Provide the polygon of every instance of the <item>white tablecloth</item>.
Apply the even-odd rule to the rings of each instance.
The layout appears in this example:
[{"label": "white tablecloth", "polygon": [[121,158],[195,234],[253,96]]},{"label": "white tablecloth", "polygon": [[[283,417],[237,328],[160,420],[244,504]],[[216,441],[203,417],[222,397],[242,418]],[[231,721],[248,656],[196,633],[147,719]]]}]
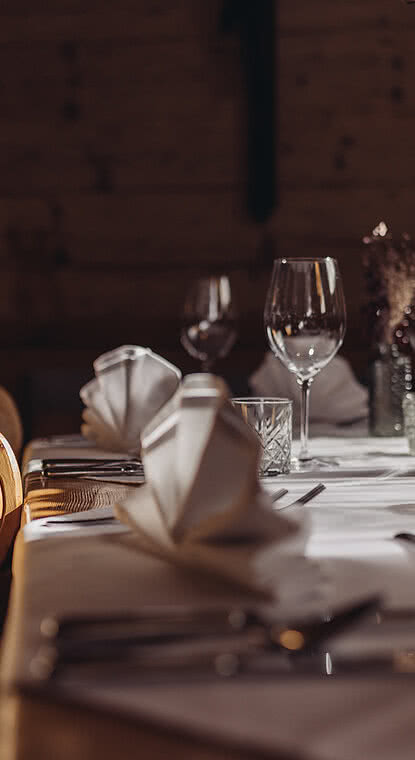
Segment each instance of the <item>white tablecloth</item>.
[{"label": "white tablecloth", "polygon": [[[306,758],[322,760],[413,760],[415,748],[415,676],[399,677],[381,676],[283,678],[168,685],[141,685],[136,677],[123,675],[98,680],[68,676],[60,687],[60,696],[142,716],[167,724],[277,754],[279,750],[298,752]],[[290,493],[275,506],[283,506],[321,479],[328,488],[308,505],[313,523],[306,554],[320,565],[324,586],[324,603],[336,605],[376,592],[382,595],[388,608],[413,608],[414,618],[379,630],[365,626],[340,638],[332,651],[352,653],[415,646],[415,546],[393,539],[395,532],[415,530],[415,460],[408,455],[405,439],[316,439],[311,443],[313,455],[338,457],[341,465],[305,476],[295,473],[264,484],[273,491],[284,485]],[[22,683],[30,682],[29,661],[39,643],[39,620],[50,611],[63,612],[138,610],[145,604],[198,601],[211,598],[235,599],[229,589],[212,587],[201,578],[190,577],[156,559],[138,554],[132,547],[125,532],[105,527],[54,534],[28,543],[26,550],[25,596],[26,611],[19,649],[25,655],[15,669],[14,678]],[[27,528],[27,538],[32,537],[37,525]]]}]

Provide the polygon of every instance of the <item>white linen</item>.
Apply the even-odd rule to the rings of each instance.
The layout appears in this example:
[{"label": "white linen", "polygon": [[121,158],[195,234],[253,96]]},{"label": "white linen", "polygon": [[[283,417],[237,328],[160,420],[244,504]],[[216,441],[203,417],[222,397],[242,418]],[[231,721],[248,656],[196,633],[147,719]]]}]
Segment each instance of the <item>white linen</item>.
[{"label": "white linen", "polygon": [[216,742],[222,740],[247,752],[269,752],[273,759],[293,757],[303,760],[413,760],[415,741],[415,725],[413,717],[414,680],[404,681],[377,677],[369,680],[359,677],[338,680],[334,679],[298,678],[240,682],[232,680],[218,684],[214,682],[189,685],[167,685],[149,688],[138,687],[128,678],[87,684],[73,677],[63,688],[68,697],[113,711],[115,705],[128,715],[140,717],[178,731],[207,737]]},{"label": "white linen", "polygon": [[[150,685],[140,685],[138,673],[120,672],[117,676],[73,675],[61,679],[59,693],[86,705],[99,706],[198,735],[208,736],[259,752],[293,752],[308,760],[412,760],[415,743],[414,699],[414,675],[395,680],[389,676],[279,678]],[[327,607],[380,591],[389,608],[411,608],[415,615],[415,548],[393,539],[395,531],[415,531],[415,459],[408,455],[405,438],[380,439],[314,439],[311,452],[319,456],[334,455],[344,459],[348,472],[356,470],[356,477],[326,479],[323,471],[318,474],[328,488],[306,507],[311,517],[311,536],[307,550],[308,557],[321,566],[325,586],[322,598]],[[39,621],[46,613],[141,611],[147,604],[200,604],[216,602],[251,603],[223,584],[208,583],[196,573],[188,574],[151,556],[135,552],[129,534],[100,535],[97,528],[94,536],[74,533],[32,542],[26,547],[25,594],[27,604],[18,651],[25,656],[16,665],[14,677],[24,683],[31,680],[28,668],[31,656],[39,645]],[[337,641],[337,651],[356,653],[371,651],[374,637],[366,624],[343,636]],[[268,488],[286,486],[290,493],[275,506],[279,508],[311,485],[294,473],[266,483]],[[415,637],[415,618],[402,625],[387,627],[388,649],[404,646]],[[383,647],[386,638],[379,627]]]},{"label": "white linen", "polygon": [[[278,594],[275,579],[279,554],[271,549],[298,531],[300,520],[292,521],[276,514],[258,483],[258,462],[261,449],[259,439],[230,404],[228,388],[221,379],[209,374],[194,374],[186,377],[175,395],[160,411],[142,432],[142,456],[146,477],[146,484],[125,501],[116,505],[116,516],[131,527],[139,551],[148,551],[187,568],[202,569],[233,581],[246,588],[273,595]],[[296,552],[302,552],[305,536],[303,531],[296,541]]]},{"label": "white linen", "polygon": [[113,506],[88,510],[84,512],[73,513],[42,518],[30,521],[23,528],[25,542],[35,541],[51,537],[65,533],[79,534],[85,537],[87,535],[96,535],[100,533],[128,532],[128,528],[115,519]]},{"label": "white linen", "polygon": [[86,407],[83,412],[84,423],[81,428],[82,434],[102,448],[137,454],[140,449],[140,432],[154,415],[175,392],[181,379],[181,373],[177,368],[147,348],[125,345],[99,356],[93,364],[96,377],[80,389],[80,396]]},{"label": "white linen", "polygon": [[[323,370],[317,374],[312,383],[310,394],[310,423],[328,423],[335,426],[349,424],[368,418],[368,392],[355,378],[348,362],[340,356],[335,356]],[[267,352],[261,365],[250,378],[249,383],[254,396],[274,396],[283,397],[293,400],[293,413],[294,421],[299,424],[300,415],[301,391],[294,374],[289,371],[271,352]]]},{"label": "white linen", "polygon": [[[41,461],[48,459],[73,459],[78,461],[84,459],[115,459],[119,460],[128,459],[128,453],[98,448],[90,441],[82,436],[63,435],[55,438],[35,438],[26,449],[22,465],[22,478],[24,479],[29,470],[29,463],[33,465],[35,460]],[[115,482],[123,484],[143,483],[143,475],[114,475],[114,474],[95,476],[89,475],[85,479],[106,482]]]}]

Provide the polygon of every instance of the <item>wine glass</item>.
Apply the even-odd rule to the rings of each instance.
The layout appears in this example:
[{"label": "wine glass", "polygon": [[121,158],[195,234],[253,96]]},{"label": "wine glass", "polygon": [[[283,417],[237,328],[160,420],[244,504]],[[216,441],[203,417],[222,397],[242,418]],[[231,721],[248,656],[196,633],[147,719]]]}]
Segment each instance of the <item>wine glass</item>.
[{"label": "wine glass", "polygon": [[332,359],[342,344],[346,328],[346,311],[341,277],[336,259],[327,257],[312,259],[278,259],[274,261],[272,276],[267,295],[264,314],[264,321],[267,338],[272,351],[295,376],[302,390],[301,401],[301,444],[299,456],[299,469],[321,464],[310,457],[308,446],[309,408],[310,386],[314,378]]},{"label": "wine glass", "polygon": [[203,372],[210,372],[217,359],[227,355],[235,342],[237,336],[236,321],[237,317],[231,290],[230,281],[226,275],[201,278],[193,283],[187,295],[185,301],[181,333],[181,343],[191,356],[201,361]]}]

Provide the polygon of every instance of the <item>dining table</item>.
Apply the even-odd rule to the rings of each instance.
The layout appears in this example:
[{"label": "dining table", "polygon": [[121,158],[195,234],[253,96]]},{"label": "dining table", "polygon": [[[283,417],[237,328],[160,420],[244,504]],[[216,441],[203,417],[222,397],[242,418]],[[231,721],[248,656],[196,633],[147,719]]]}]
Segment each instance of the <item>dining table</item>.
[{"label": "dining table", "polygon": [[[280,547],[285,554],[276,583],[277,595],[272,612],[277,620],[324,619],[365,599],[377,600],[376,607],[328,640],[320,650],[296,659],[290,653],[270,652],[268,666],[248,673],[198,669],[155,669],[121,661],[68,663],[56,671],[48,658],[56,621],[144,616],[150,610],[253,609],[257,603],[254,595],[205,572],[190,571],[137,547],[132,530],[114,517],[114,506],[141,488],[145,475],[51,475],[41,470],[43,460],[114,459],[120,453],[101,450],[79,436],[58,436],[33,440],[24,451],[22,470],[24,498],[13,557],[13,584],[1,650],[0,760],[34,760],[38,758],[105,760],[116,757],[193,760],[275,758],[279,760],[413,760],[415,748],[415,541],[415,462],[404,436],[387,438],[358,435],[347,429],[311,438],[312,453],[326,465],[260,480],[261,488],[273,494],[282,488],[287,491],[272,507],[299,525],[303,540],[302,553]],[[326,487],[312,500],[301,507],[289,505],[320,481]]]}]

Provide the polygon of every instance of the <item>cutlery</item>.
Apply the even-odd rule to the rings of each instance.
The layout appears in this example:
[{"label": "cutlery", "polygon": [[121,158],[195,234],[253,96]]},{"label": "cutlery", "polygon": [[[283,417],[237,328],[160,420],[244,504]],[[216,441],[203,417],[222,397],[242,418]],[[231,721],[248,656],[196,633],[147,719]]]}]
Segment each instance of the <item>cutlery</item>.
[{"label": "cutlery", "polygon": [[373,596],[354,603],[325,618],[283,624],[271,621],[254,611],[235,608],[228,611],[224,609],[175,612],[116,618],[96,617],[75,617],[59,619],[52,617],[43,619],[40,630],[43,637],[53,642],[59,653],[82,658],[86,656],[96,659],[106,655],[111,651],[117,652],[119,647],[162,644],[171,642],[222,637],[243,636],[251,645],[294,652],[311,651],[322,644],[325,640],[342,631],[357,620],[379,608],[381,598]]},{"label": "cutlery", "polygon": [[89,476],[93,478],[113,476],[134,477],[140,477],[144,479],[144,472],[141,470],[128,469],[117,467],[101,469],[88,469],[90,470],[83,469],[56,471],[47,471],[40,473],[43,477],[55,479],[64,478],[84,477]]},{"label": "cutlery", "polygon": [[[44,524],[45,527],[61,526],[68,523],[72,525],[81,526],[95,525],[115,522],[116,520],[114,516],[105,516],[93,518],[75,519],[66,520],[49,518]],[[281,509],[286,509],[293,506],[306,503],[319,493],[326,487],[322,484],[320,484],[295,501],[288,505],[279,508]],[[283,488],[271,495],[272,501],[274,503],[288,493],[287,489]]]},{"label": "cutlery", "polygon": [[415,535],[414,533],[406,532],[402,532],[394,535],[394,538],[397,539],[404,540],[413,543],[415,543]]},{"label": "cutlery", "polygon": [[124,467],[128,469],[139,469],[143,466],[140,460],[136,459],[118,459],[114,460],[104,459],[87,459],[75,460],[43,460],[43,465],[44,469],[61,471],[59,470],[69,470],[79,468],[92,469],[103,469],[117,467]]},{"label": "cutlery", "polygon": [[[162,639],[156,630],[131,637],[77,639],[69,637],[47,636],[48,643],[41,646],[31,663],[31,672],[36,678],[45,679],[54,676],[60,667],[71,665],[93,666],[110,665],[137,665],[144,671],[165,675],[166,671],[176,672],[180,675],[186,670],[203,667],[214,674],[222,676],[245,672],[260,673],[261,657],[266,657],[262,662],[262,675],[271,675],[277,672],[293,672],[295,659],[300,665],[299,669],[303,674],[306,670],[321,672],[321,657],[316,651],[327,639],[343,630],[364,615],[369,613],[381,603],[379,597],[371,597],[345,608],[327,620],[285,627],[264,622],[256,613],[241,611],[255,623],[241,631],[246,635],[240,636],[235,629],[226,630],[199,631],[168,633]],[[43,621],[43,635],[50,624]],[[330,664],[330,674],[334,670]],[[327,665],[327,654],[324,661]]]},{"label": "cutlery", "polygon": [[31,465],[30,472],[35,472],[44,477],[58,477],[77,476],[91,474],[95,476],[98,475],[117,474],[124,475],[140,475],[144,474],[144,469],[140,460],[136,459],[111,460],[99,459],[82,459],[78,460],[70,459],[46,459],[44,460],[38,460]]},{"label": "cutlery", "polygon": [[324,490],[326,487],[323,483],[319,483],[319,484],[291,503],[287,505],[279,507],[277,511],[280,511],[297,506],[303,505],[307,503]]},{"label": "cutlery", "polygon": [[272,496],[271,497],[271,499],[273,503],[274,503],[288,493],[288,489],[284,488],[283,488],[270,495]]},{"label": "cutlery", "polygon": [[127,463],[130,463],[134,465],[141,464],[140,460],[133,458],[118,458],[114,459],[106,458],[75,458],[49,458],[41,460],[45,466],[58,467],[65,467],[80,464],[84,464],[92,466],[98,465],[102,466],[107,465],[115,465]]},{"label": "cutlery", "polygon": [[80,519],[56,519],[50,518],[44,523],[44,527],[57,526],[55,525],[62,526],[70,525],[81,526],[86,526],[111,523],[116,522],[116,518],[113,516],[107,516],[105,517],[88,518]]},{"label": "cutlery", "polygon": [[283,652],[273,653],[238,648],[197,651],[188,650],[180,653],[175,648],[160,655],[160,647],[151,653],[148,648],[140,652],[135,651],[121,661],[118,657],[102,661],[86,660],[74,663],[57,656],[56,650],[48,646],[41,646],[29,665],[32,677],[42,681],[58,678],[69,665],[79,678],[79,670],[88,677],[107,679],[112,673],[117,677],[138,679],[143,684],[189,683],[239,677],[260,679],[319,677],[344,677],[360,675],[375,677],[413,677],[415,673],[415,650],[394,650],[387,654],[361,657],[333,655],[327,652],[295,656]]}]

